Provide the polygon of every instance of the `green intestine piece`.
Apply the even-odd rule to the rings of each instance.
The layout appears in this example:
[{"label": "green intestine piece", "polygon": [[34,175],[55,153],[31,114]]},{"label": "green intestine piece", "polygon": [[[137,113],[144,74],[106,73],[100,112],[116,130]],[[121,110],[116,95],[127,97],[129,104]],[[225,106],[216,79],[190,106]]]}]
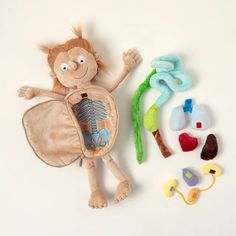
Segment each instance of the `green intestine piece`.
[{"label": "green intestine piece", "polygon": [[144,82],[140,84],[138,88],[135,92],[132,99],[132,118],[133,130],[134,140],[136,151],[136,155],[137,161],[140,165],[143,161],[143,150],[141,137],[140,130],[139,111],[139,107],[140,99],[142,95],[146,90],[150,88],[150,80],[153,75],[156,74],[156,70],[154,69],[147,77]]}]

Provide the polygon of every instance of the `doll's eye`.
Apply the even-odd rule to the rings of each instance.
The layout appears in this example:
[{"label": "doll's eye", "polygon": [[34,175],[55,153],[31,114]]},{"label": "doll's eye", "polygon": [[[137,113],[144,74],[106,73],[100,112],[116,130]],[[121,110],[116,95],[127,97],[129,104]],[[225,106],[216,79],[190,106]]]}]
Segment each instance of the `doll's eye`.
[{"label": "doll's eye", "polygon": [[77,61],[79,64],[83,64],[85,62],[85,58],[82,56],[78,56]]},{"label": "doll's eye", "polygon": [[60,66],[60,67],[62,71],[66,71],[68,69],[68,65],[66,63],[62,63]]}]

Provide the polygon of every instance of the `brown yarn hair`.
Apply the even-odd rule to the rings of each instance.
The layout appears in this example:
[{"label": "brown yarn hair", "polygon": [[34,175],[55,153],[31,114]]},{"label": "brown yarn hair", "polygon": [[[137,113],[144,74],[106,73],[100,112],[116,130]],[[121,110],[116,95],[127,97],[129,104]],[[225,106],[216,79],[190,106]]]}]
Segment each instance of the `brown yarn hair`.
[{"label": "brown yarn hair", "polygon": [[[45,45],[39,45],[40,50],[46,54],[48,55],[47,60],[52,72],[54,73],[54,63],[56,59],[57,56],[62,52],[66,52],[75,47],[79,47],[84,49],[93,55],[97,63],[98,67],[98,73],[100,69],[101,70],[105,70],[106,69],[106,65],[102,62],[100,58],[96,56],[96,51],[95,53],[94,49],[89,41],[82,37],[82,33],[81,29],[78,25],[77,27],[72,27],[73,32],[77,37],[69,40],[62,44],[57,45],[51,48]],[[63,85],[62,85],[58,79],[58,78],[54,77],[53,80],[53,91],[65,94],[67,93],[69,89]]]}]

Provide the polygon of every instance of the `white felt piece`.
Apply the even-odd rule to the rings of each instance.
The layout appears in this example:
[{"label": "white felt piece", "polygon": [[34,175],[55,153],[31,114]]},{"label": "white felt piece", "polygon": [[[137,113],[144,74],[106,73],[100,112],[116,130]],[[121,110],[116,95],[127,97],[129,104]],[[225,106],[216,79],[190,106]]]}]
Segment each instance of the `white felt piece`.
[{"label": "white felt piece", "polygon": [[175,107],[172,111],[170,118],[170,128],[174,131],[180,130],[184,128],[186,124],[186,119],[185,114],[183,110],[183,107],[181,106],[177,106],[179,107]]},{"label": "white felt piece", "polygon": [[209,126],[209,117],[208,113],[206,109],[203,105],[194,105],[193,108],[191,118],[191,127],[196,130],[204,130],[208,128]]}]

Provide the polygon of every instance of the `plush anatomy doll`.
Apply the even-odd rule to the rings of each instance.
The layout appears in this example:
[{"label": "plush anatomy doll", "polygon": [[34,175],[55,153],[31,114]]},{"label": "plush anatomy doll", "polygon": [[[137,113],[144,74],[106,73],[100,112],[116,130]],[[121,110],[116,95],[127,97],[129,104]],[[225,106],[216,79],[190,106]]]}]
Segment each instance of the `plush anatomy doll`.
[{"label": "plush anatomy doll", "polygon": [[91,193],[89,201],[89,206],[93,208],[102,208],[107,206],[107,201],[100,189],[96,174],[95,160],[101,159],[119,182],[116,192],[114,196],[114,201],[118,203],[127,197],[131,190],[129,180],[112,159],[109,153],[114,143],[117,134],[118,126],[118,114],[116,105],[114,100],[110,93],[116,89],[134,67],[141,62],[141,58],[139,54],[136,50],[131,49],[123,54],[123,60],[124,64],[123,69],[119,77],[112,83],[108,89],[94,85],[94,79],[100,70],[105,70],[105,65],[92,46],[82,35],[81,29],[77,27],[73,30],[77,37],[69,40],[63,44],[57,45],[51,48],[44,46],[40,47],[43,52],[47,54],[48,62],[54,82],[53,90],[44,90],[25,86],[20,88],[18,92],[19,96],[27,99],[31,99],[35,97],[49,97],[54,99],[39,104],[26,111],[23,118],[23,124],[28,141],[37,156],[48,165],[59,167],[66,166],[80,158],[80,164],[84,163],[87,169]]}]

